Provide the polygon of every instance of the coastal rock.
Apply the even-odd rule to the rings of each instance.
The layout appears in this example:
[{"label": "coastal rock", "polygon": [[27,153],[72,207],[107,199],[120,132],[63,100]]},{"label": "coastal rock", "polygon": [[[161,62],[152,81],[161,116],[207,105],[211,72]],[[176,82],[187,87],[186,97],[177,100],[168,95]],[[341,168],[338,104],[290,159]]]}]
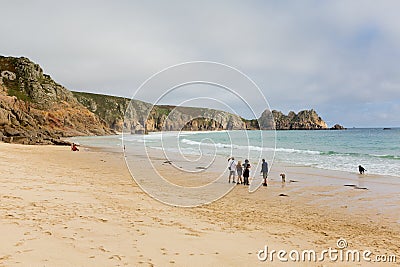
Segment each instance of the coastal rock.
[{"label": "coastal rock", "polygon": [[[132,133],[137,133],[161,131],[178,131],[182,130],[191,131],[201,131],[205,130],[209,131],[222,130],[254,130],[258,129],[269,130],[273,129],[282,130],[313,130],[328,129],[327,125],[317,113],[315,110],[303,110],[296,114],[293,110],[287,115],[275,110],[265,110],[259,119],[248,120],[244,119],[237,115],[223,111],[204,108],[180,107],[164,105],[158,106],[154,106],[148,103],[137,100],[132,100],[120,97],[79,92],[72,92],[78,101],[105,121],[110,128],[118,132],[122,132],[124,127]],[[124,114],[126,119],[124,124]]]},{"label": "coastal rock", "polygon": [[70,91],[53,81],[49,75],[44,74],[40,66],[23,57],[19,58],[0,56],[0,73],[1,77],[0,86],[0,132],[2,132],[2,140],[6,142],[14,142],[26,144],[60,144],[60,137],[83,135],[87,135],[108,134],[112,132],[102,120],[77,101],[77,100]]},{"label": "coastal rock", "polygon": [[339,124],[335,124],[334,126],[329,129],[333,130],[345,130],[346,128]]},{"label": "coastal rock", "polygon": [[290,130],[313,130],[328,129],[326,122],[317,114],[315,110],[311,109],[312,110],[304,110],[297,113],[291,111],[286,115],[279,111],[273,110],[272,112],[268,110],[264,111],[259,119],[260,127],[262,129]]},{"label": "coastal rock", "polygon": [[260,127],[258,128],[264,130],[269,130],[276,129],[276,124],[275,120],[276,118],[273,112],[272,112],[268,109],[266,109],[261,115],[259,119],[258,120],[258,126],[257,124],[253,122],[253,125]]},{"label": "coastal rock", "polygon": [[[160,131],[175,131],[186,130],[190,131],[213,130],[235,130],[246,129],[246,124],[240,116],[226,112],[212,109],[188,107],[179,107],[166,105],[154,106],[151,104],[137,100],[132,100],[125,98],[112,96],[78,92],[72,92],[78,101],[105,121],[110,128],[118,132],[122,132],[124,128],[133,133],[138,133]],[[126,119],[124,126],[124,117]]]},{"label": "coastal rock", "polygon": [[167,105],[155,106],[148,103],[136,100],[132,100],[125,98],[112,96],[78,92],[72,92],[78,101],[105,121],[110,128],[119,132],[123,131],[124,113],[126,117],[125,124],[125,128],[130,130],[131,133],[138,133],[160,131],[176,131],[185,130],[189,131],[216,130],[241,130],[246,129],[253,130],[258,129],[269,130],[273,129],[282,130],[305,130],[328,129],[328,126],[316,112],[315,110],[305,110],[301,111],[297,114],[292,111],[287,115],[275,110],[265,110],[259,119],[248,120],[244,119],[237,115],[222,111],[204,108],[184,107],[179,107]]},{"label": "coastal rock", "polygon": [[138,100],[133,100],[130,106],[130,99],[126,98],[113,96],[89,93],[81,92],[72,92],[74,96],[82,105],[95,114],[105,122],[107,126],[117,132],[122,132],[124,125],[124,114],[127,119],[125,128],[134,129],[144,128],[145,120],[146,122],[147,115],[152,108],[152,105]]}]

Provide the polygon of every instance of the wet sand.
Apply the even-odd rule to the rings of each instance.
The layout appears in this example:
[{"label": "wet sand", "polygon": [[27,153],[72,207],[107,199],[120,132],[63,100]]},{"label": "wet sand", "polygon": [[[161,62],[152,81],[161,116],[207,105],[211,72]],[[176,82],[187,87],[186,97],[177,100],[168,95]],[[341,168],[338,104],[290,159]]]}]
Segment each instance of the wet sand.
[{"label": "wet sand", "polygon": [[[0,266],[7,266],[219,266],[266,266],[285,265],[277,260],[260,263],[256,253],[266,245],[271,249],[300,250],[311,249],[321,251],[330,247],[336,248],[336,242],[340,237],[347,240],[349,249],[370,250],[375,254],[397,255],[397,262],[400,262],[400,240],[398,187],[387,178],[384,183],[377,182],[378,177],[319,170],[303,167],[274,164],[270,176],[269,186],[260,188],[255,193],[249,193],[246,186],[227,184],[227,177],[222,176],[220,186],[232,186],[232,190],[224,197],[210,204],[192,208],[173,207],[156,201],[141,190],[131,177],[126,167],[122,153],[83,148],[78,152],[70,152],[69,147],[12,145],[0,143],[0,235],[2,239],[0,247]],[[196,176],[177,171],[160,156],[155,162],[162,175],[183,184],[196,182]],[[328,259],[323,262],[285,263],[289,266],[321,266],[338,265]],[[279,174],[282,170],[286,173],[288,182],[284,185],[279,181]],[[343,266],[364,266],[369,264],[362,261],[358,263],[339,263]],[[148,171],[135,172],[135,178],[148,178]],[[134,159],[139,163],[144,160],[140,154]],[[386,262],[383,266],[391,266],[396,264]],[[348,184],[368,189],[356,189]],[[298,181],[289,183],[289,179]]]}]

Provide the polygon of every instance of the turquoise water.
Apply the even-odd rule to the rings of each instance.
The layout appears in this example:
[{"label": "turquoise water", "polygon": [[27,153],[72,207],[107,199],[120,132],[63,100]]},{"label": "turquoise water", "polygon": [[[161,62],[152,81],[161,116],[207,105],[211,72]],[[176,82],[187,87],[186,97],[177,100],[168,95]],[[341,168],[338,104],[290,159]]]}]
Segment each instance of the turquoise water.
[{"label": "turquoise water", "polygon": [[400,176],[400,128],[390,130],[376,129],[350,129],[343,131],[286,131],[278,132],[277,145],[278,148],[293,149],[292,153],[276,153],[276,160],[286,162],[291,162],[326,169],[348,171],[356,171],[359,164],[363,165],[368,171],[368,173],[396,176]]},{"label": "turquoise water", "polygon": [[[240,160],[247,158],[251,161],[258,161],[263,158],[270,162],[275,161],[318,168],[353,172],[357,172],[357,167],[360,163],[367,169],[367,173],[394,176],[400,176],[400,128],[394,128],[390,130],[376,129],[350,129],[343,131],[233,131],[207,132],[175,132],[153,133],[145,136],[137,135],[124,135],[124,142],[125,146],[136,146],[140,144],[169,152],[196,155],[218,155],[226,157],[233,156]],[[104,146],[121,146],[121,136],[82,138],[77,139],[81,144]]]}]

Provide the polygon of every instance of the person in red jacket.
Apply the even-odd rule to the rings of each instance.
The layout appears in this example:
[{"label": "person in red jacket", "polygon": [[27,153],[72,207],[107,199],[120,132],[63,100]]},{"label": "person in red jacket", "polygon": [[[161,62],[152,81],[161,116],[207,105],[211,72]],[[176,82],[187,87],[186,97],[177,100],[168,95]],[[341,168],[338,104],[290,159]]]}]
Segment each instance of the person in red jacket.
[{"label": "person in red jacket", "polygon": [[72,151],[79,151],[79,150],[76,144],[74,143],[72,143],[71,148]]}]

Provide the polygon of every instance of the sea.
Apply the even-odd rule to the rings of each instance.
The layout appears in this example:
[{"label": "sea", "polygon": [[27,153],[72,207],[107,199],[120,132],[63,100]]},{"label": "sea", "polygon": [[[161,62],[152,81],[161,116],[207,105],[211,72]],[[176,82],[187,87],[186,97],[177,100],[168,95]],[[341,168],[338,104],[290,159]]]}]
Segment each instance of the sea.
[{"label": "sea", "polygon": [[227,157],[233,156],[238,160],[248,159],[252,162],[256,162],[264,157],[270,165],[277,162],[323,169],[350,172],[357,172],[360,164],[367,170],[367,174],[373,174],[400,177],[400,128],[385,129],[381,128],[352,128],[345,130],[323,130],[259,131],[255,130],[247,131],[212,131],[190,132],[158,132],[145,135],[134,135],[128,134],[112,136],[80,137],[75,138],[71,140],[87,146],[110,147],[119,149],[141,145],[147,148],[162,150],[166,153],[178,153],[182,155],[202,156],[212,158],[216,156]]}]

